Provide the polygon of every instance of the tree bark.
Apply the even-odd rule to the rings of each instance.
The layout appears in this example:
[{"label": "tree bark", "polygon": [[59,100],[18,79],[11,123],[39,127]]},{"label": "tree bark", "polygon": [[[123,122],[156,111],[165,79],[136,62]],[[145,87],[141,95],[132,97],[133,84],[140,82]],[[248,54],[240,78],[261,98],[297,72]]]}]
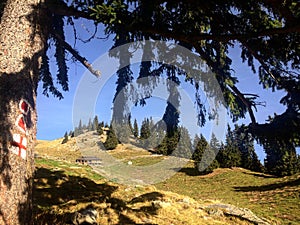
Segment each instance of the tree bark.
[{"label": "tree bark", "polygon": [[32,224],[32,181],[34,170],[34,155],[33,151],[36,135],[36,123],[37,119],[36,110],[36,92],[38,81],[38,74],[41,56],[44,50],[44,45],[46,38],[46,30],[40,18],[45,19],[45,14],[42,16],[40,0],[7,0],[1,20],[0,25],[0,131],[0,224],[10,225],[21,224]]}]

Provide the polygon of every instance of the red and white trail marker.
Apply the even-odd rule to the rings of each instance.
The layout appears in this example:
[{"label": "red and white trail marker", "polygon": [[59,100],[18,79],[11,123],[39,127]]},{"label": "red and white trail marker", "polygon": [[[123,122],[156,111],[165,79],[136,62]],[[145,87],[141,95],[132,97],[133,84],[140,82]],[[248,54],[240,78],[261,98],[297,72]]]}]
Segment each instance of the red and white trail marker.
[{"label": "red and white trail marker", "polygon": [[27,151],[27,138],[22,136],[23,135],[17,134],[13,134],[13,140],[11,144],[12,144],[11,150],[12,152],[13,153],[19,156],[24,159],[26,159]]},{"label": "red and white trail marker", "polygon": [[23,114],[27,115],[27,114],[29,110],[29,106],[30,106],[28,102],[26,100],[22,99],[19,104],[19,108]]},{"label": "red and white trail marker", "polygon": [[13,153],[19,156],[23,159],[26,159],[27,151],[27,140],[26,136],[28,135],[27,128],[27,123],[29,120],[30,114],[28,114],[28,113],[30,109],[30,105],[26,100],[22,99],[19,103],[19,107],[20,113],[16,120],[15,124],[22,134],[15,133],[12,138],[11,145],[12,145],[10,149]]},{"label": "red and white trail marker", "polygon": [[18,128],[22,133],[27,134],[27,128],[25,118],[23,114],[21,114],[17,117],[16,124],[16,125]]}]

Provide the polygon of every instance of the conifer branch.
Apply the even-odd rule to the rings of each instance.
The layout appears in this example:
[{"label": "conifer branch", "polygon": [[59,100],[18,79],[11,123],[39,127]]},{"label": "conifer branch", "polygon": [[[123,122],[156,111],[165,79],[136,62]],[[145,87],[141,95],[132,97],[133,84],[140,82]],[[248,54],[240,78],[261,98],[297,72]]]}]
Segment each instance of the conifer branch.
[{"label": "conifer branch", "polygon": [[101,72],[100,71],[93,68],[92,66],[85,57],[83,57],[79,54],[77,50],[76,50],[70,45],[65,41],[64,41],[62,37],[56,33],[52,33],[53,36],[61,43],[64,48],[68,51],[84,66],[94,75],[98,78],[101,76]]}]

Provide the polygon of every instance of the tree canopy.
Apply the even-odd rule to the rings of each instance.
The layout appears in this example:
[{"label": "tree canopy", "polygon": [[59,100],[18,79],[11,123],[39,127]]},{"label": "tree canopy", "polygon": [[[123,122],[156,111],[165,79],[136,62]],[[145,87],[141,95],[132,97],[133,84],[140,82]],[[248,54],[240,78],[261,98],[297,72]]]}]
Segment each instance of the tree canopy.
[{"label": "tree canopy", "polygon": [[[97,30],[104,27],[105,34],[113,39],[112,48],[131,42],[148,40],[152,41],[161,40],[180,45],[190,50],[210,67],[212,79],[217,80],[225,100],[228,111],[234,122],[249,115],[251,122],[241,132],[248,132],[268,149],[266,165],[271,167],[279,161],[280,164],[273,173],[285,168],[293,169],[296,164],[295,146],[300,146],[300,74],[300,2],[296,0],[249,0],[245,1],[235,0],[228,1],[218,0],[188,0],[184,1],[164,0],[147,1],[143,0],[26,0],[22,1],[12,0],[5,0],[0,3],[1,28],[0,37],[1,44],[0,53],[0,124],[2,132],[0,136],[1,171],[0,182],[4,184],[0,194],[6,199],[0,205],[0,223],[17,224],[25,224],[31,213],[31,198],[33,167],[33,149],[36,132],[36,93],[38,81],[41,81],[44,95],[50,93],[59,98],[63,97],[61,91],[68,91],[69,87],[67,52],[97,77],[101,75],[76,48],[69,43],[64,29],[67,24],[74,28],[74,36],[77,41],[76,25],[75,21],[80,18],[88,19],[95,25],[95,33],[85,42],[97,37]],[[145,104],[162,74],[166,74],[169,82],[178,83],[178,76],[185,76],[185,80],[194,85],[199,124],[204,126],[209,115],[199,95],[199,77],[191,76],[185,71],[162,63],[150,62],[141,62],[139,78],[147,78],[141,83],[143,92],[138,94],[126,90],[119,92],[132,80],[130,64],[131,56],[127,50],[122,51],[112,51],[111,56],[119,59],[120,65],[116,90],[115,101],[124,104],[123,100],[129,97],[135,100],[137,104]],[[260,104],[258,93],[247,93],[239,88],[239,76],[233,72],[233,59],[230,54],[231,48],[241,48],[240,61],[258,77],[262,89],[269,89],[274,92],[283,91],[286,95],[277,101],[285,106],[285,111],[280,114],[270,115],[269,120],[262,124],[257,123],[255,111]],[[163,119],[168,128],[177,127],[178,111],[168,105]],[[114,109],[115,121],[128,121],[125,105],[121,105]],[[180,103],[180,96],[174,87],[168,86],[169,100],[177,98],[176,105]],[[49,57],[50,50],[56,60],[57,71],[53,73]],[[189,57],[182,58],[191,69],[198,63]],[[143,57],[152,53],[150,44],[145,43]],[[162,58],[168,53],[161,49],[157,53]],[[20,156],[20,151],[26,147],[26,155]],[[280,155],[281,159],[274,157],[274,152]],[[175,144],[178,136],[173,135]],[[215,90],[211,89],[210,94],[214,94]]]},{"label": "tree canopy", "polygon": [[[248,114],[252,122],[247,128],[262,144],[271,139],[285,140],[299,145],[299,136],[300,118],[299,114],[300,94],[299,67],[300,60],[299,35],[300,27],[299,19],[300,13],[298,1],[264,0],[238,1],[240,0],[224,1],[215,0],[211,1],[194,0],[182,1],[164,1],[160,0],[148,1],[123,1],[119,0],[101,1],[76,0],[74,1],[50,1],[46,3],[48,11],[52,16],[52,25],[50,31],[50,36],[56,48],[56,54],[59,70],[57,77],[64,90],[68,89],[68,82],[63,51],[70,51],[77,60],[85,64],[91,71],[95,73],[86,60],[65,41],[62,27],[66,23],[71,23],[78,18],[84,18],[94,21],[96,27],[100,24],[104,25],[106,35],[113,35],[116,44],[145,40],[165,40],[172,41],[189,49],[206,61],[214,73],[221,87],[229,111],[234,121],[244,117]],[[237,87],[238,79],[232,71],[232,60],[228,54],[231,47],[238,47],[242,49],[240,57],[245,66],[249,66],[258,77],[262,88],[269,88],[273,91],[284,90],[285,96],[277,101],[286,106],[286,111],[280,115],[270,115],[271,119],[264,124],[258,124],[255,115],[256,106],[260,104],[257,93],[245,93]],[[51,80],[47,65],[49,61],[45,55],[41,72],[41,79],[44,83],[45,94],[49,91],[60,97]]]},{"label": "tree canopy", "polygon": [[[165,40],[172,41],[191,50],[207,63],[216,76],[221,88],[230,114],[234,121],[249,115],[251,122],[246,128],[258,140],[262,143],[267,143],[269,139],[288,142],[299,145],[300,136],[299,132],[300,124],[299,106],[300,102],[300,85],[299,76],[300,50],[299,43],[300,37],[299,9],[300,3],[295,0],[284,1],[278,0],[241,1],[237,0],[227,1],[214,0],[210,1],[195,0],[181,1],[168,1],[156,0],[152,1],[116,0],[105,1],[77,0],[58,0],[54,1],[47,1],[41,6],[47,10],[48,15],[47,28],[49,32],[49,40],[43,57],[40,78],[43,84],[44,94],[51,93],[62,99],[62,94],[56,87],[50,70],[47,49],[54,46],[58,70],[57,71],[56,78],[63,91],[68,90],[68,69],[65,55],[68,50],[77,60],[87,67],[96,76],[100,75],[99,71],[94,70],[85,58],[65,40],[64,27],[67,23],[73,26],[76,19],[83,18],[93,21],[97,29],[101,23],[105,28],[105,34],[113,36],[115,43],[113,47],[129,42],[145,40]],[[258,77],[262,88],[274,91],[283,90],[286,95],[279,102],[286,106],[286,111],[279,115],[270,115],[270,120],[263,124],[258,124],[255,115],[259,102],[257,93],[245,93],[237,87],[238,79],[232,71],[232,60],[228,54],[231,47],[238,47],[242,50],[240,57],[245,66],[249,66]],[[154,75],[153,64],[142,63],[141,72],[147,70],[150,75]],[[206,112],[201,104],[199,114]],[[118,82],[117,92],[124,84]],[[193,81],[196,88],[198,83]],[[125,78],[119,77],[123,82]],[[129,73],[130,68],[125,68]],[[2,2],[1,8],[5,7]],[[156,67],[155,76],[158,70]]]}]

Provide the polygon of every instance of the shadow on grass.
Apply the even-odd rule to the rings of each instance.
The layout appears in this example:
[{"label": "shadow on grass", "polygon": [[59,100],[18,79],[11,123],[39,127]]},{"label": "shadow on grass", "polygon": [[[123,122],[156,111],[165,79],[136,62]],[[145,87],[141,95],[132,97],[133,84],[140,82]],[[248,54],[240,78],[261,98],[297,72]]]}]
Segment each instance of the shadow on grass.
[{"label": "shadow on grass", "polygon": [[299,186],[300,184],[300,178],[299,178],[295,180],[292,180],[284,182],[270,184],[266,185],[258,186],[248,186],[234,187],[235,191],[240,192],[246,192],[261,191],[259,192],[266,191],[270,191],[280,189],[287,187],[292,187]]},{"label": "shadow on grass", "polygon": [[179,172],[180,173],[184,173],[188,176],[198,176],[207,175],[213,172],[204,171],[200,171],[196,168],[190,167],[186,167],[184,168],[179,169],[175,168],[174,170]]},{"label": "shadow on grass", "polygon": [[251,175],[256,177],[267,178],[277,178],[277,177],[272,175],[259,173],[255,172],[247,171],[248,172],[243,172],[244,174]]},{"label": "shadow on grass", "polygon": [[[107,204],[107,207],[103,209],[102,216],[108,215],[108,208],[116,212],[118,224],[138,224],[121,212],[124,210],[133,210],[127,206],[125,201],[111,196],[118,189],[118,185],[111,185],[107,183],[101,183],[99,184],[90,179],[83,177],[67,175],[62,171],[54,171],[44,168],[37,168],[35,178],[33,194],[34,212],[34,224],[39,225],[54,224],[58,225],[67,224],[71,224],[71,216],[74,210],[78,209],[78,207],[82,207],[87,208],[93,205],[103,203]],[[156,209],[152,208],[151,214],[157,214]],[[52,210],[58,207],[60,211]],[[152,198],[156,198],[156,194],[153,194]],[[150,214],[148,210],[144,213]]]},{"label": "shadow on grass", "polygon": [[133,204],[135,204],[136,203],[149,201],[161,199],[165,196],[162,193],[158,192],[150,192],[152,193],[147,193],[140,196],[134,198],[128,203]]},{"label": "shadow on grass", "polygon": [[65,203],[71,200],[82,203],[86,202],[97,201],[104,201],[105,196],[109,196],[118,188],[107,184],[98,184],[91,180],[87,178],[76,176],[72,176],[64,174],[63,171],[52,171],[48,169],[44,168],[38,168],[36,172],[35,178],[34,189],[34,196],[37,201],[40,206],[48,207],[49,206]]},{"label": "shadow on grass", "polygon": [[182,168],[177,172],[184,173],[189,176],[198,176],[202,174],[198,171],[198,169],[190,167],[186,167],[188,168]]}]

